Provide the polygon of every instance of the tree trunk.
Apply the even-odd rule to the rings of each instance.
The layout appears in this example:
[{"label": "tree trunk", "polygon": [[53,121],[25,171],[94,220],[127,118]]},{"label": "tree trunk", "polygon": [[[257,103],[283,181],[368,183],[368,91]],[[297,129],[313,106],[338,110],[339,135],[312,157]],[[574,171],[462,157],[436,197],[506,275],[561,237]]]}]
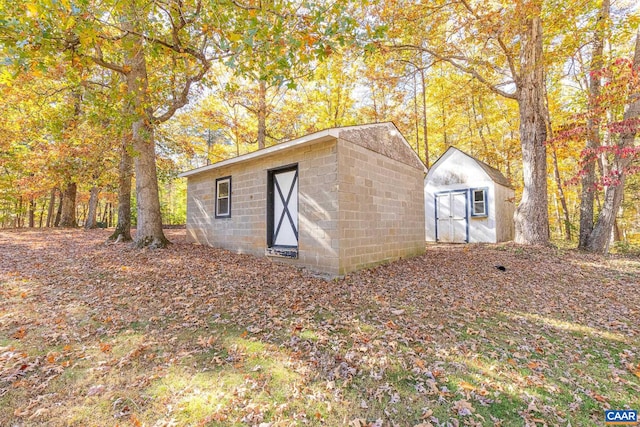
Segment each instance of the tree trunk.
[{"label": "tree trunk", "polygon": [[[130,229],[131,225],[131,194],[132,166],[133,160],[129,152],[130,148],[127,136],[124,136],[121,148],[121,155],[118,174],[118,217],[116,227],[114,232],[109,238],[110,240],[123,241],[132,241]],[[105,203],[105,212],[108,206]]]},{"label": "tree trunk", "polygon": [[[614,183],[606,187],[602,209],[593,230],[588,237],[584,249],[590,252],[606,254],[609,248],[609,243],[617,213],[622,202],[626,177],[626,170],[635,156],[622,157],[617,150],[609,174],[617,178]],[[623,117],[623,122],[628,123],[640,116],[640,95],[631,90]],[[621,135],[617,149],[621,149],[633,147],[636,134],[636,126],[631,126],[631,130],[625,132]],[[640,30],[636,38],[633,66],[636,70],[640,65]]]},{"label": "tree trunk", "polygon": [[15,212],[16,210],[16,215],[14,221],[14,228],[21,228],[22,210],[22,196],[20,196],[17,203],[16,202],[16,207]]},{"label": "tree trunk", "polygon": [[[130,32],[125,38],[125,63],[130,71],[126,74],[127,92],[133,103],[133,110],[136,114],[132,122],[132,143],[136,156],[134,160],[136,179],[137,214],[137,230],[135,240],[135,245],[140,248],[144,247],[159,248],[164,247],[169,243],[163,233],[156,166],[154,132],[152,122],[152,112],[148,105],[148,78],[142,38]],[[135,15],[130,18],[136,19]]]},{"label": "tree trunk", "polygon": [[53,218],[55,206],[55,198],[56,190],[54,187],[51,191],[47,217],[46,226],[48,228],[52,226],[53,226],[54,220],[54,216]]},{"label": "tree trunk", "polygon": [[569,216],[568,208],[560,174],[556,149],[553,146],[552,151],[554,170],[554,175],[562,207],[563,212],[563,216],[565,236],[565,241],[571,241],[571,222]]},{"label": "tree trunk", "polygon": [[547,244],[549,240],[547,186],[546,142],[547,132],[546,126],[547,108],[545,101],[545,82],[542,43],[542,28],[540,16],[536,16],[526,20],[526,32],[523,36],[520,83],[517,93],[520,117],[520,133],[523,164],[523,172],[524,184],[521,202],[516,209],[515,218],[515,242],[525,244]]},{"label": "tree trunk", "polygon": [[35,201],[32,197],[29,201],[28,220],[28,224],[29,228],[34,228],[35,226],[35,213],[36,205]]},{"label": "tree trunk", "polygon": [[[571,223],[569,215],[568,205],[567,204],[559,168],[557,150],[555,146],[552,146],[552,157],[554,169],[554,176],[563,212],[563,217],[565,236],[565,241],[571,241]],[[545,102],[547,118],[546,116],[547,129],[551,138],[554,137],[552,124],[548,107],[548,95],[545,90]],[[561,223],[560,218],[558,218],[559,225]],[[557,208],[557,200],[556,202],[556,210]]]},{"label": "tree trunk", "polygon": [[109,202],[105,202],[105,204],[104,209],[102,213],[102,217],[101,222],[105,223],[105,224],[107,223],[109,208]]},{"label": "tree trunk", "polygon": [[624,234],[620,226],[618,219],[617,218],[614,220],[613,231],[613,238],[614,242],[620,242],[624,240]]},{"label": "tree trunk", "polygon": [[63,202],[64,198],[64,194],[61,190],[60,193],[60,198],[57,209],[55,219],[53,225],[54,227],[58,227],[60,225],[62,210]]},{"label": "tree trunk", "polygon": [[76,227],[76,202],[77,186],[75,182],[67,184],[62,197],[62,210],[59,225],[61,227]]},{"label": "tree trunk", "polygon": [[483,156],[486,156],[489,151],[488,147],[487,140],[484,135],[482,120],[486,121],[486,119],[483,115],[479,121],[478,116],[478,110],[477,112],[475,97],[472,89],[471,96],[471,104],[473,116],[474,125],[478,132],[478,134],[482,143],[483,149]]},{"label": "tree trunk", "polygon": [[378,116],[378,112],[375,83],[372,80],[371,85],[371,95],[373,106],[374,118],[374,122],[378,122],[379,120]]},{"label": "tree trunk", "polygon": [[41,208],[39,218],[39,224],[38,228],[42,228],[43,224],[44,211],[45,209],[46,202],[47,201],[43,202]]},{"label": "tree trunk", "polygon": [[259,97],[258,112],[258,134],[257,139],[258,145],[258,149],[263,149],[266,145],[266,82],[260,79],[259,84],[259,91],[258,93]]},{"label": "tree trunk", "polygon": [[[600,135],[597,121],[590,116],[587,121],[587,137],[586,148],[590,151],[584,167],[584,174],[581,179],[580,214],[579,249],[586,249],[588,239],[594,228],[594,203],[596,176],[596,167],[597,155],[595,151],[600,145]],[[610,11],[609,0],[603,0],[593,40],[593,51],[590,68],[589,83],[589,108],[593,111],[601,91],[601,85],[600,76],[593,72],[603,69],[603,61],[604,34]]]},{"label": "tree trunk", "polygon": [[[446,108],[444,96],[445,93],[443,84],[441,82],[440,88],[440,92],[443,97],[441,101],[441,114],[443,134],[443,140],[445,151],[449,148],[449,144],[447,134],[447,123]],[[444,74],[441,67],[441,71],[440,76],[442,80]]]},{"label": "tree trunk", "polygon": [[425,75],[424,74],[424,69],[420,69],[422,88],[422,118],[423,122],[422,124],[423,128],[424,140],[424,146],[425,164],[428,169],[430,167],[429,150],[428,140],[427,117],[426,87]]},{"label": "tree trunk", "polygon": [[163,233],[155,158],[155,147],[152,127],[146,124],[142,119],[134,124],[133,143],[134,148],[139,155],[134,159],[136,178],[137,222],[135,243],[137,247],[149,247],[156,248],[165,247],[168,242]]},{"label": "tree trunk", "polygon": [[[76,208],[77,186],[72,177],[66,177],[71,182],[67,182],[63,192],[61,201],[62,205],[60,220],[57,226],[64,227],[76,227],[77,225]],[[74,112],[73,119],[66,124],[65,128],[71,129],[75,127],[77,122],[82,114],[82,87],[79,86],[70,93],[74,107]]]},{"label": "tree trunk", "polygon": [[559,210],[558,202],[558,198],[556,194],[554,192],[553,197],[554,205],[556,217],[557,228],[557,232],[558,236],[562,236],[562,221]]},{"label": "tree trunk", "polygon": [[87,219],[87,215],[88,205],[83,203],[77,208],[77,224],[86,224]]},{"label": "tree trunk", "polygon": [[93,186],[90,191],[90,196],[89,203],[88,212],[84,226],[85,229],[92,229],[97,227],[96,217],[97,213],[98,197],[100,190],[97,186]]}]

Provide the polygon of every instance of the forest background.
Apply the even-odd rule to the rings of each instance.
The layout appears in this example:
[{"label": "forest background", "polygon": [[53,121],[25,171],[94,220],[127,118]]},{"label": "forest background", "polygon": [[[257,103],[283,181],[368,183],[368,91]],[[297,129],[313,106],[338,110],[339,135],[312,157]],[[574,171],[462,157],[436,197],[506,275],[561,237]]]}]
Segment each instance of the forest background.
[{"label": "forest background", "polygon": [[617,0],[473,2],[343,1],[324,2],[235,0],[210,3],[196,1],[106,2],[58,0],[0,1],[0,92],[0,227],[117,226],[113,237],[128,241],[130,224],[138,225],[137,245],[163,246],[162,225],[184,224],[186,215],[186,183],[176,176],[179,172],[250,152],[326,128],[392,120],[429,167],[451,145],[501,170],[515,185],[520,243],[544,243],[548,238],[569,240],[588,250],[607,252],[612,231],[618,250],[640,242],[640,158],[636,135],[640,116],[637,30],[640,18],[635,1]]}]

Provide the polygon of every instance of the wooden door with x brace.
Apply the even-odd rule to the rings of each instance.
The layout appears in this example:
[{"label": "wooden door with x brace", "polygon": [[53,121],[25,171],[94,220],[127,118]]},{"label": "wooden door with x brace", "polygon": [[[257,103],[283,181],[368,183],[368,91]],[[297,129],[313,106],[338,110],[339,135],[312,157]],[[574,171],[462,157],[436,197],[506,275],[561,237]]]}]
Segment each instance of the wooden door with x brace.
[{"label": "wooden door with x brace", "polygon": [[267,239],[269,254],[296,258],[298,253],[298,165],[294,165],[269,171],[268,178],[267,230]]}]

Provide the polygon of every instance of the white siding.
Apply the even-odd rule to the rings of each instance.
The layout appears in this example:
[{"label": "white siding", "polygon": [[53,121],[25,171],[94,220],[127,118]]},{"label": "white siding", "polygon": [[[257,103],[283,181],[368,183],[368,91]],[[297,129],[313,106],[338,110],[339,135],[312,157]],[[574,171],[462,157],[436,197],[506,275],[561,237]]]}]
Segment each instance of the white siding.
[{"label": "white siding", "polygon": [[487,188],[487,216],[475,217],[471,215],[471,206],[470,199],[467,205],[468,215],[468,236],[469,242],[483,242],[494,243],[513,239],[513,204],[507,201],[513,198],[513,190],[495,183],[475,159],[456,149],[450,149],[439,159],[429,171],[425,180],[425,231],[426,241],[436,241],[436,194],[457,190],[466,190],[469,198],[469,190]]}]

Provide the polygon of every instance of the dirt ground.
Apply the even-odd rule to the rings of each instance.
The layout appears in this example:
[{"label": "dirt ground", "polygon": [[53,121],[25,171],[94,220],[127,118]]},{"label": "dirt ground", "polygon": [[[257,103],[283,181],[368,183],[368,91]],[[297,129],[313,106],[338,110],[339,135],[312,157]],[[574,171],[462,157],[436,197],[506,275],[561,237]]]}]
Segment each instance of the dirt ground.
[{"label": "dirt ground", "polygon": [[324,280],[301,270],[259,258],[185,243],[183,230],[166,230],[173,244],[162,250],[137,250],[126,244],[104,244],[109,230],[51,230],[43,231],[0,231],[0,408],[0,425],[338,425],[483,426],[602,425],[604,409],[640,409],[640,258],[599,256],[548,247],[526,247],[515,245],[428,245],[426,255],[366,270],[333,280]]}]

